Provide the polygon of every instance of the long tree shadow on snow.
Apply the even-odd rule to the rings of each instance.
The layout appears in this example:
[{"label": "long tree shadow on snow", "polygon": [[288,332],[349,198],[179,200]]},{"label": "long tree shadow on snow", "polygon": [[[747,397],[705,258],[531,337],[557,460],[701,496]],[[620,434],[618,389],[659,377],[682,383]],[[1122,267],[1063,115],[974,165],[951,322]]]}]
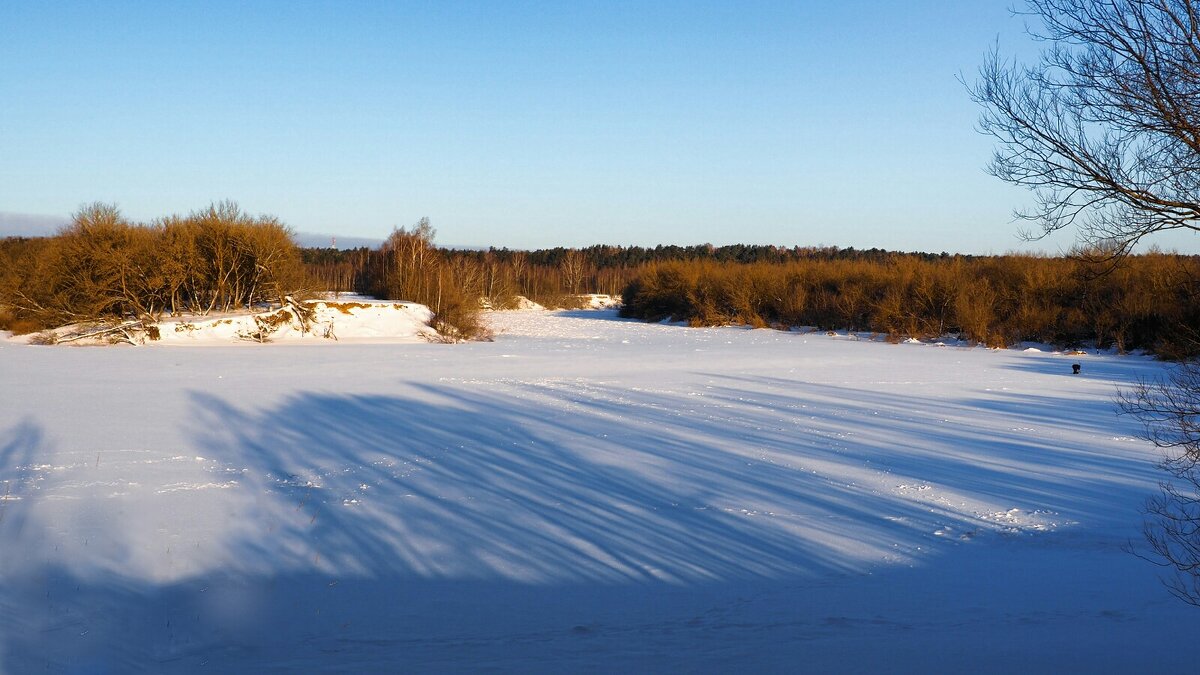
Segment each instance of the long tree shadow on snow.
[{"label": "long tree shadow on snow", "polygon": [[[1153,453],[1135,438],[1139,429],[1136,421],[1118,416],[1112,403],[1106,400],[1079,400],[1062,396],[1020,394],[1002,391],[961,399],[909,398],[886,393],[804,382],[800,394],[756,393],[759,412],[742,413],[739,418],[764,445],[780,444],[792,432],[780,424],[776,409],[796,411],[791,421],[803,437],[829,438],[826,444],[842,460],[867,465],[895,476],[897,481],[920,480],[967,494],[996,500],[996,505],[1067,512],[1095,530],[1139,522],[1138,506],[1157,480]],[[797,382],[778,378],[741,378],[712,374],[716,384],[707,398],[731,404],[744,394],[740,383],[750,381],[771,386],[777,392],[797,391]],[[1087,437],[1111,439],[1117,433],[1131,443],[1125,452],[1100,451]],[[1131,505],[1126,513],[1112,508],[1118,502]]]},{"label": "long tree shadow on snow", "polygon": [[11,544],[20,541],[27,534],[28,504],[35,488],[36,477],[33,469],[39,458],[45,454],[44,432],[35,422],[24,420],[12,428],[0,433],[0,573],[7,573],[16,566],[24,564],[22,547]]},{"label": "long tree shadow on snow", "polygon": [[[876,505],[814,484],[799,471],[779,467],[767,472],[747,470],[746,457],[723,446],[740,441],[729,433],[695,432],[651,406],[625,409],[632,419],[622,422],[619,412],[602,416],[559,398],[560,410],[526,399],[447,388],[428,388],[421,398],[301,395],[272,411],[248,415],[215,398],[199,397],[204,428],[213,429],[199,445],[205,455],[244,469],[252,489],[271,498],[260,501],[263,530],[236,543],[235,559],[354,575],[398,573],[418,578],[495,579],[532,583],[702,582],[862,569],[847,548],[884,549],[862,531],[862,521],[876,521]],[[742,506],[764,503],[787,504],[812,536],[805,538],[768,516],[747,517]]]},{"label": "long tree shadow on snow", "polygon": [[[246,487],[261,496],[234,546],[235,558],[249,565],[363,576],[386,573],[429,579],[502,579],[525,583],[673,583],[784,578],[857,570],[894,552],[899,557],[943,524],[969,531],[987,525],[972,514],[900,496],[891,489],[911,479],[993,501],[997,509],[1071,509],[1074,518],[1106,515],[1122,493],[1133,501],[1153,479],[1149,467],[1025,431],[983,432],[960,424],[934,425],[902,398],[810,385],[795,395],[748,393],[733,385],[701,399],[566,382],[558,386],[524,385],[504,394],[429,385],[416,397],[301,394],[270,411],[242,411],[218,399],[197,394],[200,451],[242,470]],[[1067,406],[1047,398],[1037,401],[968,401],[957,404],[960,415],[998,414],[1053,427]],[[1110,428],[1109,413],[1070,405],[1070,423]],[[816,398],[822,412],[812,421],[792,412]],[[866,483],[882,470],[896,476],[895,485]]]},{"label": "long tree shadow on snow", "polygon": [[[336,653],[341,665],[450,668],[524,644],[531,650],[574,629],[580,615],[665,632],[708,629],[703,616],[659,628],[655,607],[710,593],[732,597],[778,592],[836,574],[860,571],[884,559],[910,560],[917,545],[942,551],[972,544],[935,536],[935,528],[982,532],[989,524],[969,512],[913,498],[892,488],[921,481],[991,501],[998,508],[1068,508],[1084,522],[1110,516],[1113,500],[1135,501],[1153,482],[1135,460],[1094,452],[1078,439],[1055,443],[1026,432],[976,428],[968,420],[982,412],[1046,426],[1061,423],[1069,404],[1073,422],[1097,433],[1112,428],[1107,411],[1049,397],[1034,402],[999,399],[946,402],[943,411],[914,410],[906,397],[794,382],[715,377],[705,392],[646,392],[615,385],[566,381],[475,389],[459,386],[416,386],[408,396],[301,392],[270,408],[249,409],[208,394],[194,394],[193,449],[239,477],[239,507],[222,542],[225,564],[194,577],[157,585],[134,578],[96,577],[81,560],[48,567],[2,595],[13,613],[52,597],[61,605],[46,631],[11,627],[0,644],[0,665],[15,672],[47,666],[180,671],[221,663],[304,669],[305,659]],[[27,456],[26,441],[5,452]]]}]

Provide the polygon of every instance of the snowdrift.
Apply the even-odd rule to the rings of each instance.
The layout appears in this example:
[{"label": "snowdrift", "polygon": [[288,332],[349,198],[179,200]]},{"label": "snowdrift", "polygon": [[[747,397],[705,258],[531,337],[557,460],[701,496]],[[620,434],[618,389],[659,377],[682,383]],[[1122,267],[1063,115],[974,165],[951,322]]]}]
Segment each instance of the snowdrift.
[{"label": "snowdrift", "polygon": [[264,311],[196,317],[173,318],[150,324],[135,322],[99,324],[79,324],[9,339],[21,343],[97,345],[121,343],[143,345],[221,345],[241,343],[310,343],[357,342],[406,343],[440,341],[442,337],[430,326],[434,313],[426,306],[414,303],[382,301],[353,296],[345,299],[309,301],[289,301],[280,307]]},{"label": "snowdrift", "polygon": [[239,315],[199,321],[191,320],[167,321],[158,324],[158,342],[165,344],[229,343],[238,341],[267,342],[303,341],[310,342],[333,341],[418,342],[436,340],[439,334],[429,325],[434,315],[426,306],[416,304],[355,299],[346,301],[329,300],[309,302],[251,315]]},{"label": "snowdrift", "polygon": [[584,308],[591,309],[612,309],[619,308],[622,302],[620,297],[606,294],[585,294],[580,296],[584,303]]}]

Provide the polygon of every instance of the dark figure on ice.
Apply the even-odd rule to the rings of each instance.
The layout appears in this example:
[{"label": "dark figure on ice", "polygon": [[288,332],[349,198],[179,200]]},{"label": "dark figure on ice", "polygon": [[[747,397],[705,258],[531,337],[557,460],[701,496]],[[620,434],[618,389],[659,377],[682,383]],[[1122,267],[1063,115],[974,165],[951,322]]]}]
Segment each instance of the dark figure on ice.
[{"label": "dark figure on ice", "polygon": [[1081,370],[1081,364],[1072,364],[1072,374],[1079,374]]}]

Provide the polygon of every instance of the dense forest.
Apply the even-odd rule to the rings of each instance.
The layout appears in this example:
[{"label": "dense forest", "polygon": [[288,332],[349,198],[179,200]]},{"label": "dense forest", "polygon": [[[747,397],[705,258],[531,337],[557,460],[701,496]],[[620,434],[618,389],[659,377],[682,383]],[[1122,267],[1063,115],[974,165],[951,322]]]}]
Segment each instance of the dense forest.
[{"label": "dense forest", "polygon": [[624,315],[654,322],[668,319],[696,325],[805,326],[873,332],[895,340],[956,334],[971,341],[999,347],[1025,341],[1151,350],[1165,358],[1187,358],[1200,352],[1200,257],[1155,253],[1124,257],[1116,267],[1088,263],[1085,258],[1024,255],[980,256],[758,245],[558,248],[533,251],[443,249],[434,244],[435,232],[427,220],[395,230],[379,249],[299,249],[287,228],[269,216],[248,216],[231,203],[219,203],[184,217],[171,216],[143,225],[127,222],[114,207],[97,204],[82,209],[67,228],[50,238],[0,240],[0,328],[24,333],[73,322],[102,319],[156,320],[164,314],[201,314],[238,309],[326,291],[351,292],[426,304],[435,312],[435,327],[448,337],[470,339],[488,336],[479,309],[512,307],[519,295],[549,307],[577,307],[582,293],[623,295]]}]

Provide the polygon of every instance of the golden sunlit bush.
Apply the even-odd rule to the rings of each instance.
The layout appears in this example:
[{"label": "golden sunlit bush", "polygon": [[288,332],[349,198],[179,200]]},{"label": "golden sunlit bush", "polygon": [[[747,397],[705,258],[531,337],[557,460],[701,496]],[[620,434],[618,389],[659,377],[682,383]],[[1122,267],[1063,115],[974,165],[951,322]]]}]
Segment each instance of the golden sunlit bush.
[{"label": "golden sunlit bush", "polygon": [[171,216],[145,226],[127,221],[115,206],[97,203],[82,207],[57,235],[39,240],[5,240],[0,246],[5,272],[0,278],[0,302],[10,325],[26,331],[103,318],[129,318],[155,322],[165,313],[228,311],[276,300],[303,290],[304,269],[290,231],[273,217],[245,215],[233,202],[221,202],[185,217]]},{"label": "golden sunlit bush", "polygon": [[1075,347],[1087,341],[1124,350],[1144,348],[1170,358],[1180,358],[1200,352],[1200,257],[1156,254],[1128,257],[1116,271],[1098,274],[1079,259],[1036,256],[1004,256],[980,258],[926,259],[914,255],[894,254],[891,258],[868,260],[817,260],[776,263],[725,263],[697,260],[649,264],[641,269],[625,290],[623,315],[649,321],[674,320],[696,325],[802,326],[875,332],[894,340],[910,337],[929,338],[954,333],[969,341],[1000,348],[1027,340]]},{"label": "golden sunlit bush", "polygon": [[433,327],[447,340],[490,339],[490,334],[481,319],[481,300],[485,294],[485,277],[483,269],[473,262],[449,256],[432,244],[435,233],[428,220],[423,218],[411,228],[397,228],[378,251],[362,258],[363,268],[358,271],[358,291],[380,298],[424,304],[434,312]]}]

